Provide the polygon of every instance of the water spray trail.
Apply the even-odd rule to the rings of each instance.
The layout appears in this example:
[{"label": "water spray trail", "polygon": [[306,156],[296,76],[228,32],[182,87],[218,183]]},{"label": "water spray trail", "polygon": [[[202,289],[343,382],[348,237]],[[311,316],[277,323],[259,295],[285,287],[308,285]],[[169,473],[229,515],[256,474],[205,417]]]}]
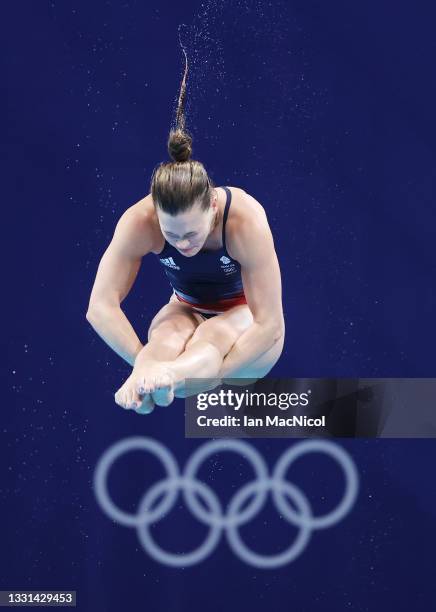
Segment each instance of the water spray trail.
[{"label": "water spray trail", "polygon": [[185,59],[185,68],[184,73],[181,84],[176,116],[176,124],[178,129],[184,130],[185,126],[185,118],[184,109],[186,94],[186,86],[188,70],[188,58],[185,46],[183,45],[181,37],[181,28],[187,26],[184,24],[180,24],[178,28],[179,43],[184,55]]}]

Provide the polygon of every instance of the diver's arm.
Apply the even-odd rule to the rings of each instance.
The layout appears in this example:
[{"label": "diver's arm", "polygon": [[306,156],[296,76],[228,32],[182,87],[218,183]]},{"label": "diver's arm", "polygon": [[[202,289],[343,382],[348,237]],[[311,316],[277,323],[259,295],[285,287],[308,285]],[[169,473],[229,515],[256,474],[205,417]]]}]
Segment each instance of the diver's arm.
[{"label": "diver's arm", "polygon": [[240,262],[243,285],[246,299],[254,320],[251,326],[241,335],[225,358],[219,376],[222,378],[231,377],[233,373],[251,364],[283,338],[285,331],[282,303],[281,276],[272,236],[264,211],[260,206],[259,213],[247,220],[237,228],[231,237],[231,255]]},{"label": "diver's arm", "polygon": [[143,346],[141,342],[120,306],[122,302],[128,294],[134,282],[141,264],[142,256],[151,250],[152,240],[147,218],[130,209],[121,217],[117,225],[112,241],[101,259],[92,291],[86,318],[100,337],[120,356],[132,366],[136,356]]}]

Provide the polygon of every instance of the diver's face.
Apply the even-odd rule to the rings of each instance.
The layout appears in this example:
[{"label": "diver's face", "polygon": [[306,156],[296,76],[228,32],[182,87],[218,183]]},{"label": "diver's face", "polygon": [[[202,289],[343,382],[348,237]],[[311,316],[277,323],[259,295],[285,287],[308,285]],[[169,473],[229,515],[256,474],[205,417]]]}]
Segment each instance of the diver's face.
[{"label": "diver's face", "polygon": [[175,216],[172,216],[157,208],[157,213],[162,233],[169,244],[176,248],[184,256],[191,257],[200,251],[209,235],[212,229],[217,209],[216,201],[213,201],[207,211],[202,210],[198,203],[194,204],[189,210],[180,213]]}]

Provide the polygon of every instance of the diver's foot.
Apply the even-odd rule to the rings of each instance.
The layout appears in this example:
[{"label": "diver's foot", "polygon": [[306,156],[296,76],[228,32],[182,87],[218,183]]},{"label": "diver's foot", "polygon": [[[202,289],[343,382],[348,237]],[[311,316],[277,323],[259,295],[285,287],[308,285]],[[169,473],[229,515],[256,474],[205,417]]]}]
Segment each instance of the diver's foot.
[{"label": "diver's foot", "polygon": [[156,405],[163,406],[168,406],[174,399],[174,395],[175,377],[169,366],[166,362],[151,362],[149,365],[141,366],[141,372],[136,375],[136,391],[140,394],[150,394]]},{"label": "diver's foot", "polygon": [[141,394],[137,391],[134,377],[131,374],[128,378],[115,394],[115,403],[125,409],[131,409],[140,414],[148,414],[154,410],[154,400],[150,394]]},{"label": "diver's foot", "polygon": [[140,394],[140,403],[138,408],[138,404],[134,409],[137,414],[150,414],[154,410],[155,404],[152,396],[148,394],[141,396]]},{"label": "diver's foot", "polygon": [[174,398],[174,385],[175,383],[174,376],[170,370],[169,370],[156,379],[156,389],[154,393],[152,393],[152,398],[155,403],[160,406],[168,406],[173,402]]}]

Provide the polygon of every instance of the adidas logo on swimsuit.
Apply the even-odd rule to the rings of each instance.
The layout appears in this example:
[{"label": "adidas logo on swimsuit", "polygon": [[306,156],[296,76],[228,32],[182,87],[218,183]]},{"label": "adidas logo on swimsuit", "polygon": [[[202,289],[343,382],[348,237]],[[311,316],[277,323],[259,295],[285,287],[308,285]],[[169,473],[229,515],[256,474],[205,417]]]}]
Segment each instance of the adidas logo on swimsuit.
[{"label": "adidas logo on swimsuit", "polygon": [[177,266],[172,257],[168,257],[170,258],[163,258],[159,260],[166,266],[176,270],[180,270],[180,268],[181,267]]}]

